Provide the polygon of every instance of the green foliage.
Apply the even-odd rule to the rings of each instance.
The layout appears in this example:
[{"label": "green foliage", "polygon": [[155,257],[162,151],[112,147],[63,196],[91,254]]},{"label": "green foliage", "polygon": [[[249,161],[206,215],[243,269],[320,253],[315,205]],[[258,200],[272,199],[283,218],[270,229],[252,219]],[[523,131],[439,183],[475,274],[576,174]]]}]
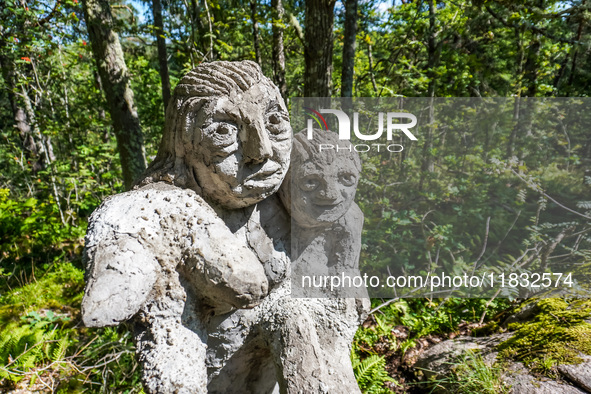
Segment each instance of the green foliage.
[{"label": "green foliage", "polygon": [[62,332],[56,318],[43,318],[39,320],[32,321],[27,324],[19,325],[14,323],[8,324],[2,332],[2,338],[0,342],[0,359],[5,366],[0,368],[0,379],[19,380],[23,378],[21,371],[25,372],[39,365],[49,362],[62,361],[67,348],[70,344],[69,334]]},{"label": "green foliage", "polygon": [[108,327],[96,330],[89,330],[80,338],[84,340],[85,345],[79,348],[74,359],[77,368],[90,378],[92,382],[101,384],[93,389],[90,382],[81,383],[74,374],[60,382],[60,388],[70,393],[74,388],[95,390],[100,386],[100,392],[144,393],[139,379],[141,370],[135,355],[135,346],[133,342],[131,333],[127,326],[123,325],[115,328]]},{"label": "green foliage", "polygon": [[[83,283],[78,265],[88,216],[107,195],[122,191],[121,172],[115,139],[82,18],[81,0],[8,2],[0,10],[0,51],[2,66],[0,97],[0,306],[1,371],[6,380],[26,380],[36,370],[52,363],[62,374],[58,392],[95,391],[102,387],[103,392],[140,392],[132,342],[126,328],[92,330],[76,327]],[[588,280],[591,270],[589,222],[577,219],[543,195],[542,191],[589,216],[591,138],[588,129],[579,127],[590,116],[584,105],[573,99],[569,105],[532,118],[529,130],[514,136],[492,101],[483,116],[491,120],[471,129],[441,129],[444,118],[436,118],[432,128],[401,154],[385,154],[364,161],[358,196],[366,222],[361,260],[370,274],[390,265],[397,276],[415,270],[424,273],[442,267],[448,274],[470,271],[487,241],[481,260],[503,267],[532,258],[524,272],[547,263],[549,270],[568,260],[587,268],[578,281]],[[589,96],[591,61],[588,30],[589,14],[582,1],[565,2],[507,1],[438,2],[432,19],[426,2],[360,3],[354,86],[354,96],[428,96],[430,86],[435,96]],[[511,305],[507,300],[454,299],[400,300],[380,309],[371,325],[360,329],[355,337],[353,360],[360,384],[366,392],[381,392],[388,381],[385,366],[393,352],[403,353],[414,347],[421,336],[454,333],[462,323],[477,322],[486,310],[488,318]],[[172,87],[182,74],[204,61],[255,59],[250,2],[221,1],[187,2],[172,0],[163,3]],[[115,30],[120,36],[145,137],[148,157],[154,156],[165,121],[150,10],[140,19],[135,3],[124,2],[113,8]],[[588,332],[580,318],[587,307],[569,301],[570,310],[556,303],[548,313],[518,327],[504,352],[549,375],[561,360],[576,360],[565,350],[568,337]],[[293,21],[305,28],[304,1],[287,1],[284,38],[290,96],[303,95],[304,51]],[[29,99],[28,124],[39,131],[34,143],[52,147],[56,158],[40,167],[44,155],[27,150],[15,125],[11,99],[22,109]],[[256,3],[264,74],[273,77],[270,2]],[[344,8],[336,7],[333,95],[339,95]],[[465,376],[480,370],[478,356],[472,356],[456,369]],[[536,329],[545,335],[537,355],[526,354]],[[571,231],[547,257],[544,253],[563,231]],[[399,339],[392,331],[395,326],[405,326],[409,336]],[[493,320],[479,331],[486,334],[499,328]],[[466,391],[481,392],[486,388],[467,385]],[[487,381],[485,369],[472,380]],[[586,350],[586,343],[574,341],[574,345]],[[500,296],[515,297],[519,294],[509,291]],[[455,108],[462,115],[472,108]]]},{"label": "green foliage", "polygon": [[[582,153],[588,141],[588,127],[576,127],[588,111],[579,99],[538,103],[538,110],[523,111],[522,116],[531,117],[536,134],[518,141],[511,141],[512,128],[515,123],[512,101],[484,100],[481,105],[471,105],[469,100],[455,100],[452,109],[446,110],[444,101],[440,101],[435,111],[435,128],[441,127],[442,131],[430,141],[434,154],[426,152],[427,140],[419,144],[409,142],[401,154],[382,152],[363,157],[363,171],[356,197],[365,215],[362,252],[360,262],[363,271],[379,277],[384,275],[403,276],[441,272],[458,275],[508,270],[524,273],[536,271],[563,272],[566,264],[579,265],[587,263],[591,240],[587,235],[578,238],[569,235],[582,231],[585,235],[591,225],[583,208],[577,213],[567,207],[585,206],[590,186],[583,181],[587,165],[573,165],[571,159],[575,151]],[[560,126],[555,114],[572,120],[570,131],[570,155],[565,155],[561,144],[565,137],[554,134]],[[502,297],[526,297],[529,292],[506,288]],[[482,296],[474,292],[460,290],[462,296]],[[516,156],[506,157],[509,145]],[[547,248],[557,239],[561,240],[553,248]],[[523,255],[523,264],[516,264],[516,260]],[[404,295],[399,288],[395,296]],[[469,124],[476,119],[482,124]],[[559,236],[563,231],[567,236]]]},{"label": "green foliage", "polygon": [[0,352],[1,378],[15,381],[19,381],[25,376],[26,372],[40,365],[62,361],[68,349],[76,342],[72,335],[72,312],[80,303],[83,284],[82,272],[69,264],[61,264],[56,269],[47,273],[39,280],[4,294],[0,299]]},{"label": "green foliage", "polygon": [[[358,330],[354,338],[352,354],[352,360],[357,379],[362,389],[373,390],[389,390],[382,385],[390,380],[385,377],[392,377],[386,373],[384,365],[391,357],[401,357],[410,349],[414,348],[419,339],[431,335],[438,335],[443,336],[457,331],[461,325],[472,323],[478,323],[486,310],[488,318],[492,318],[500,311],[506,310],[511,304],[507,299],[501,299],[497,300],[449,298],[444,300],[412,299],[401,299],[384,306],[369,319]],[[394,331],[407,331],[408,335],[400,335],[398,339]],[[377,307],[381,301],[375,298],[372,302],[372,307]],[[484,374],[493,372],[486,370],[477,372]],[[365,384],[366,376],[373,376]],[[474,376],[474,380],[486,378]],[[373,320],[375,324],[367,324]]]},{"label": "green foliage", "polygon": [[[37,312],[43,309],[60,309],[64,308],[71,311],[80,307],[81,297],[84,284],[82,271],[69,263],[58,264],[51,270],[43,274],[41,278],[21,287],[12,290],[2,295],[0,299],[0,319],[6,323],[12,320],[18,320],[17,316],[27,316],[27,319],[34,321]],[[60,314],[47,314],[44,316],[51,318]]]},{"label": "green foliage", "polygon": [[47,201],[41,201],[35,198],[28,198],[20,200],[14,199],[9,199],[9,189],[0,189],[0,252],[4,259],[17,262],[24,257],[45,256],[44,263],[53,262],[48,257],[59,258],[67,254],[79,253],[82,240],[86,231],[86,224],[83,222],[80,226],[62,225],[55,201],[50,196]]},{"label": "green foliage", "polygon": [[367,393],[383,394],[392,393],[393,391],[384,386],[384,383],[389,382],[395,382],[395,380],[390,377],[385,369],[385,360],[383,356],[373,355],[369,356],[363,360],[360,360],[357,354],[354,351],[351,356],[352,360],[352,364],[356,379],[362,392]]},{"label": "green foliage", "polygon": [[84,283],[82,271],[67,262],[57,265],[38,279],[28,284],[5,293],[0,299],[0,372],[0,386],[5,388],[35,385],[36,379],[56,379],[51,373],[58,371],[57,392],[78,392],[83,390],[93,392],[141,392],[141,388],[138,364],[135,358],[135,350],[130,333],[126,327],[98,329],[81,328],[79,311]]},{"label": "green foliage", "polygon": [[[460,298],[449,298],[447,299],[417,299],[399,300],[380,309],[381,315],[376,314],[372,317],[378,322],[368,328],[360,328],[356,335],[354,344],[360,349],[372,349],[381,338],[385,338],[392,347],[400,347],[403,351],[413,346],[416,339],[432,334],[445,334],[456,331],[461,324],[479,322],[485,311],[488,318],[510,307],[511,303],[506,299],[501,299],[490,301],[485,299],[475,298],[464,299]],[[406,341],[398,344],[392,336],[392,328],[399,325],[407,327],[411,334]],[[377,306],[379,300],[373,299],[373,305]]]},{"label": "green foliage", "polygon": [[467,352],[454,362],[450,376],[437,382],[437,387],[443,388],[447,391],[460,394],[482,393],[483,394],[504,394],[510,392],[510,388],[504,384],[501,378],[502,374],[502,370],[501,366],[497,364],[489,365],[484,361],[481,355],[476,352]]}]

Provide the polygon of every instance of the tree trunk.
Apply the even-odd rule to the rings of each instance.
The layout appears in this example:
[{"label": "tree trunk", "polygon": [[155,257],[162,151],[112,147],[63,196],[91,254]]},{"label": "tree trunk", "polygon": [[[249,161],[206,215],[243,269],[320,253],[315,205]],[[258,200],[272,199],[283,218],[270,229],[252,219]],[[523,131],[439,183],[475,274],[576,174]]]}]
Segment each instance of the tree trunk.
[{"label": "tree trunk", "polygon": [[260,48],[259,39],[258,24],[256,16],[257,12],[256,7],[256,2],[251,0],[250,4],[251,10],[251,17],[253,28],[253,38],[256,62],[262,66],[262,61]]},{"label": "tree trunk", "polygon": [[529,97],[535,97],[537,90],[538,68],[538,58],[540,51],[541,44],[540,43],[540,39],[538,34],[535,34],[533,42],[530,43],[528,51],[524,68],[524,78],[527,84],[527,88],[526,95]]},{"label": "tree trunk", "polygon": [[287,102],[288,96],[287,85],[285,75],[286,71],[285,60],[285,55],[283,37],[284,28],[283,25],[284,10],[282,0],[272,0],[272,17],[273,21],[272,25],[273,39],[273,61],[275,82],[279,89],[283,98]]},{"label": "tree trunk", "polygon": [[[427,93],[430,98],[429,111],[429,123],[426,127],[426,133],[423,148],[423,160],[421,168],[422,172],[434,172],[434,166],[432,153],[433,145],[434,109],[435,83],[435,68],[438,62],[437,49],[437,44],[435,39],[436,29],[436,5],[435,0],[429,0],[429,33],[427,50],[428,48],[428,68],[427,73],[429,80],[428,91]],[[420,188],[422,188],[423,178],[421,174]]]},{"label": "tree trunk", "polygon": [[357,16],[358,0],[345,0],[345,11],[344,34],[343,53],[342,55],[343,59],[341,85],[341,97],[352,97],[353,93],[354,62],[355,58],[357,25]]},{"label": "tree trunk", "polygon": [[37,172],[45,167],[45,163],[44,156],[40,154],[37,143],[35,139],[30,120],[27,117],[25,109],[19,103],[16,93],[17,86],[16,84],[15,65],[12,59],[6,56],[5,42],[0,40],[0,67],[4,81],[7,87],[8,98],[11,108],[15,125],[18,131],[23,151],[27,159],[33,163],[32,168],[33,172]]},{"label": "tree trunk", "polygon": [[195,51],[200,51],[205,54],[208,52],[208,44],[205,39],[207,35],[207,31],[202,21],[201,17],[201,8],[197,0],[191,0],[191,7],[186,9],[189,13],[190,17],[191,29],[191,54]]},{"label": "tree trunk", "polygon": [[435,0],[429,0],[428,6],[429,10],[429,32],[427,50],[428,48],[428,67],[427,74],[429,79],[428,92],[428,97],[434,97],[435,87],[435,68],[437,61],[437,45],[435,40],[436,28],[436,14],[435,16],[436,7]]},{"label": "tree trunk", "polygon": [[159,66],[159,71],[161,79],[162,93],[165,114],[170,97],[170,90],[171,90],[167,58],[167,53],[165,40],[162,13],[162,9],[160,0],[153,0],[153,13],[156,38],[157,42]]},{"label": "tree trunk", "polygon": [[375,78],[372,51],[373,49],[371,43],[368,43],[368,55],[369,69],[370,77],[373,89],[375,94],[379,97],[377,86]]},{"label": "tree trunk", "polygon": [[84,11],[89,37],[104,91],[109,107],[117,141],[125,188],[129,189],[146,168],[143,136],[129,80],[129,76],[118,36],[112,29],[112,18],[110,5],[108,0],[84,0]]},{"label": "tree trunk", "polygon": [[[533,97],[537,94],[538,74],[538,61],[541,45],[540,41],[541,37],[540,33],[533,33],[533,39],[528,48],[526,60],[524,68],[524,76],[527,86],[527,90],[526,95],[529,97]],[[541,11],[544,9],[544,0],[539,0],[537,5]]]},{"label": "tree trunk", "polygon": [[335,0],[310,0],[305,2],[305,45],[304,52],[305,62],[304,85],[304,97],[330,97],[331,91],[333,40],[334,10]]},{"label": "tree trunk", "polygon": [[520,115],[521,97],[515,97],[513,115],[513,123],[514,121],[513,127],[511,133],[507,142],[507,148],[506,159],[509,160],[513,157],[515,149],[516,138],[519,131],[520,119]]},{"label": "tree trunk", "polygon": [[[578,49],[580,44],[578,44],[581,40],[583,29],[585,19],[581,18],[578,28],[577,32],[577,36],[576,38],[577,44],[574,48],[573,58],[568,83],[569,88],[572,87],[573,82],[577,64]],[[582,5],[586,4],[583,0]]]}]

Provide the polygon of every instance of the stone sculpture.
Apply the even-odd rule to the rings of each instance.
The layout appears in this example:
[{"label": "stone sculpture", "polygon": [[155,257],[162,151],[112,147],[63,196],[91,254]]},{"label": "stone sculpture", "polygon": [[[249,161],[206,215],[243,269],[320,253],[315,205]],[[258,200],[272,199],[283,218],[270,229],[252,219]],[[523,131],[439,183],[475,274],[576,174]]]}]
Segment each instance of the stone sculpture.
[{"label": "stone sculpture", "polygon": [[[363,214],[354,199],[361,170],[361,163],[357,152],[347,149],[351,147],[350,141],[339,141],[337,133],[315,130],[313,139],[307,139],[307,129],[295,135],[292,156],[292,165],[280,190],[280,196],[292,219],[292,295],[307,297],[347,297],[368,298],[365,288],[339,287],[338,291],[328,291],[324,288],[313,289],[301,287],[301,278],[304,274],[308,276],[339,275],[344,274],[350,276],[359,275],[358,262],[361,246],[361,232],[363,224]],[[319,150],[321,146],[339,146],[339,150],[333,149]]]},{"label": "stone sculpture", "polygon": [[134,190],[108,198],[91,216],[86,242],[87,284],[82,305],[83,321],[88,326],[109,326],[128,320],[133,323],[139,359],[143,366],[143,384],[149,393],[246,393],[346,392],[358,391],[349,359],[350,343],[363,310],[354,299],[299,299],[290,297],[290,218],[276,193],[288,169],[291,144],[291,131],[287,111],[278,90],[254,62],[217,62],[200,65],[180,80],[168,105],[165,130],[157,157]]}]

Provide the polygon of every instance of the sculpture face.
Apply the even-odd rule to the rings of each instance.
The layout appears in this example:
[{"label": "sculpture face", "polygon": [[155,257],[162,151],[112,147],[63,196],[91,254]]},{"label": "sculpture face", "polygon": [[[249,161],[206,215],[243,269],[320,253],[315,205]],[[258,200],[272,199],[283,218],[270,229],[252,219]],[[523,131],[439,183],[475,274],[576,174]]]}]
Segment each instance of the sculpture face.
[{"label": "sculpture face", "polygon": [[335,222],[349,210],[354,200],[358,179],[359,172],[355,167],[349,157],[336,155],[330,163],[316,164],[313,160],[305,162],[302,166],[292,168],[291,188],[292,216],[300,226],[307,227],[328,226]]},{"label": "sculpture face", "polygon": [[194,142],[196,159],[193,163],[196,178],[203,189],[204,196],[225,207],[238,208],[254,204],[276,192],[284,178],[288,168],[291,148],[291,129],[287,110],[277,91],[266,84],[256,84],[245,92],[234,96],[215,97],[202,106],[193,128],[194,138],[201,138]]}]

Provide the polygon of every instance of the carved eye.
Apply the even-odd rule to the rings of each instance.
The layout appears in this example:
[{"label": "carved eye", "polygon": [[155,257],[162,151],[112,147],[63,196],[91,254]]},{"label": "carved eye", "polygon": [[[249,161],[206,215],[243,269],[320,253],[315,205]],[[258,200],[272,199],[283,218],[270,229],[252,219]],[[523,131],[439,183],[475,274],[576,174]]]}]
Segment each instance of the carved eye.
[{"label": "carved eye", "polygon": [[279,140],[288,138],[290,132],[289,121],[288,115],[280,111],[274,112],[267,112],[266,127],[271,134],[278,137]]},{"label": "carved eye", "polygon": [[340,174],[339,175],[339,179],[340,183],[346,186],[351,186],[355,184],[356,180],[356,178],[354,174],[350,173],[342,173]]},{"label": "carved eye", "polygon": [[222,135],[227,135],[232,133],[238,129],[234,126],[228,123],[220,123],[216,130],[216,133]]},{"label": "carved eye", "polygon": [[299,183],[299,187],[304,191],[312,191],[316,189],[320,184],[320,182],[317,178],[313,177],[304,177]]},{"label": "carved eye", "polygon": [[275,113],[270,114],[268,118],[270,123],[273,124],[278,124],[284,120],[285,120],[279,113],[275,112]]},{"label": "carved eye", "polygon": [[214,147],[223,148],[236,144],[238,132],[238,129],[236,125],[230,122],[219,121],[212,123],[203,129],[203,137],[207,142],[204,144],[210,144]]}]

